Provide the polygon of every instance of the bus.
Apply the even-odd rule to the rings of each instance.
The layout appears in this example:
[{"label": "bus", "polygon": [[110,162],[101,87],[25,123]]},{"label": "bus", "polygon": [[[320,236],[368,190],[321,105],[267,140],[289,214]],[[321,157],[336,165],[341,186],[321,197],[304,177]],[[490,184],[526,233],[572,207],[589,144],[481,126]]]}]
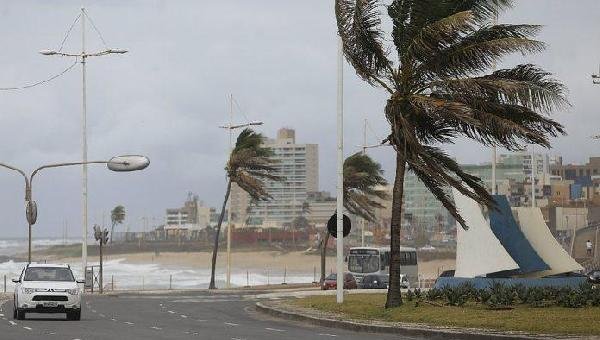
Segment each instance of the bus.
[{"label": "bus", "polygon": [[[369,274],[374,274],[385,275],[389,274],[390,254],[390,247],[354,247],[349,249],[348,264],[348,270],[356,279],[357,283],[361,282],[363,277]],[[418,281],[418,268],[417,253],[415,248],[407,247],[400,247],[401,255],[401,274],[405,274],[409,281],[414,284]]]}]

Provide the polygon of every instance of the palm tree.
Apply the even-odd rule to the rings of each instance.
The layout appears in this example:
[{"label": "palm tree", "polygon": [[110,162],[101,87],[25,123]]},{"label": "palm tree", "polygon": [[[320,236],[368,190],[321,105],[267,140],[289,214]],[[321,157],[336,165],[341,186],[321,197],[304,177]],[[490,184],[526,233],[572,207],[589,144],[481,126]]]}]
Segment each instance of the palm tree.
[{"label": "palm tree", "polygon": [[125,208],[121,205],[117,205],[111,212],[111,225],[110,242],[112,245],[113,239],[114,229],[117,224],[122,224],[125,218],[126,213],[125,212]]},{"label": "palm tree", "polygon": [[275,175],[274,161],[271,157],[272,153],[272,149],[262,146],[263,138],[262,134],[254,132],[252,129],[246,128],[240,134],[237,139],[235,147],[232,151],[225,169],[228,179],[224,201],[216,230],[212,258],[211,276],[209,289],[216,289],[215,280],[215,274],[220,232],[225,213],[226,205],[230,195],[232,183],[236,183],[240,188],[249,194],[252,200],[256,201],[267,200],[271,198],[264,185],[263,180],[282,180],[279,176]]},{"label": "palm tree", "polygon": [[[390,94],[384,112],[391,130],[385,141],[394,147],[396,156],[396,170],[392,199],[390,284],[385,307],[395,307],[402,304],[399,282],[400,268],[400,236],[403,189],[405,170],[412,171],[442,204],[463,228],[467,226],[444,188],[451,187],[489,207],[494,205],[491,197],[478,177],[467,174],[438,146],[465,137],[487,146],[497,146],[515,150],[524,144],[533,144],[549,147],[549,137],[565,134],[563,126],[545,116],[554,110],[568,106],[564,86],[539,67],[528,64],[486,73],[506,55],[517,52],[525,55],[543,50],[546,44],[534,39],[541,27],[533,25],[490,24],[499,12],[511,8],[514,0],[391,0],[386,9],[391,21],[391,40],[385,39],[381,26],[382,0],[334,0],[339,35],[342,40],[345,57],[362,79],[372,86],[383,88]],[[384,46],[384,41],[393,41],[393,46]]]},{"label": "palm tree", "polygon": [[[384,208],[380,201],[388,199],[388,193],[382,188],[388,184],[386,179],[383,176],[383,171],[380,164],[371,159],[368,155],[361,153],[356,153],[345,159],[343,166],[343,201],[345,209],[350,213],[358,216],[370,221],[376,221],[375,208]],[[330,236],[329,232],[326,230],[322,238],[321,249],[321,283],[325,278],[325,260],[327,244]]]}]

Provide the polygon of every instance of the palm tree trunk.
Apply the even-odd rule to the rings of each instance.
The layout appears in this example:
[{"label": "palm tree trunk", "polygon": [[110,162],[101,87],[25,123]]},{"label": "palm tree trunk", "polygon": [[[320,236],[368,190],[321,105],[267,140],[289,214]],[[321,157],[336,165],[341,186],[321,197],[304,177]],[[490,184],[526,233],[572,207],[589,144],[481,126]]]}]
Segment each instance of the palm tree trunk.
[{"label": "palm tree trunk", "polygon": [[325,231],[325,235],[322,239],[321,250],[321,269],[320,284],[324,283],[326,272],[325,274],[326,268],[326,258],[327,246],[330,235],[328,231],[326,229]]},{"label": "palm tree trunk", "polygon": [[396,171],[392,197],[391,236],[390,253],[389,284],[385,308],[391,308],[401,306],[403,302],[402,300],[400,282],[400,261],[401,259],[400,244],[402,213],[404,181],[404,177],[406,168],[406,161],[404,153],[398,151],[396,158]]},{"label": "palm tree trunk", "polygon": [[215,273],[217,256],[219,243],[219,239],[221,227],[224,217],[226,208],[230,193],[231,189],[231,182],[229,179],[227,186],[226,192],[221,212],[216,229],[216,232],[214,242],[212,258],[211,269],[211,277],[209,287],[209,289],[216,289],[215,280]]}]

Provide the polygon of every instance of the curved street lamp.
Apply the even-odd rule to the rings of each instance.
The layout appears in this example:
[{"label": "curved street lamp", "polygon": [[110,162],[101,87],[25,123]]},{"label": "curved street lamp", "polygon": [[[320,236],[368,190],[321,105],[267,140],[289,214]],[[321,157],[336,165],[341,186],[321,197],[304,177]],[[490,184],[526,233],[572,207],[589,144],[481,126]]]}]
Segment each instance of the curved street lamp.
[{"label": "curved street lamp", "polygon": [[[25,190],[26,218],[28,222],[28,263],[31,263],[32,227],[37,221],[37,203],[33,200],[32,193],[32,186],[35,175],[40,171],[44,169],[68,166],[95,164],[106,164],[108,169],[112,171],[121,172],[137,171],[142,170],[149,166],[150,161],[147,157],[138,155],[126,155],[114,157],[107,161],[98,161],[76,162],[60,163],[44,165],[34,170],[29,177],[23,170],[0,162],[0,166],[20,173],[25,178]],[[83,246],[87,246],[87,235],[83,235]]]}]

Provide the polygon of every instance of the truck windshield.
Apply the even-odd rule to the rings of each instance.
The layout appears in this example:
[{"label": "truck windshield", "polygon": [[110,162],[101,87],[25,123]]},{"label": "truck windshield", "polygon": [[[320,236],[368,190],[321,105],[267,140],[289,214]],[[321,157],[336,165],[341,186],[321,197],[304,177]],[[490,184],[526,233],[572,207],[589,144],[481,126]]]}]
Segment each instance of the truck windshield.
[{"label": "truck windshield", "polygon": [[371,273],[379,271],[379,255],[349,255],[349,271],[356,273]]},{"label": "truck windshield", "polygon": [[61,267],[29,267],[25,272],[24,277],[24,281],[52,281],[71,282],[75,280],[70,269]]}]

